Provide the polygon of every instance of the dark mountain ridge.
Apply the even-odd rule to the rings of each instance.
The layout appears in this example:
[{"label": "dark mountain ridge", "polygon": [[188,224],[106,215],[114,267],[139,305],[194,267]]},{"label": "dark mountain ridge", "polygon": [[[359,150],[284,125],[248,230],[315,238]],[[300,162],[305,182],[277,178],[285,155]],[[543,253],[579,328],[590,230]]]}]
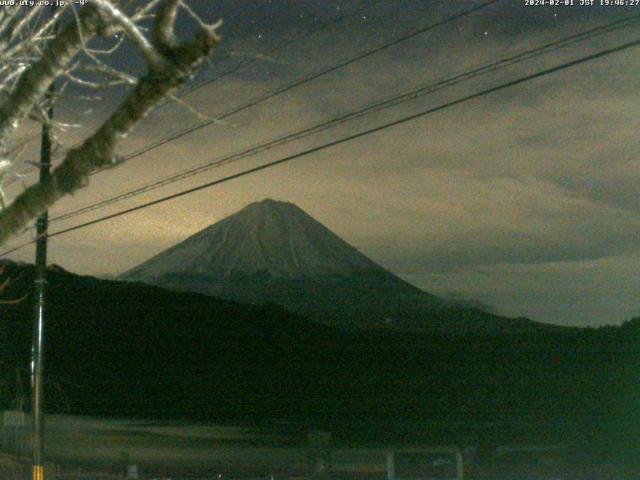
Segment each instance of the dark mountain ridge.
[{"label": "dark mountain ridge", "polygon": [[[383,329],[348,332],[297,317],[277,306],[248,306],[193,293],[174,292],[138,283],[124,283],[74,275],[58,268],[49,271],[46,337],[47,409],[62,413],[196,420],[208,422],[261,425],[285,421],[305,429],[321,427],[345,438],[419,438],[432,443],[576,440],[592,444],[637,445],[638,353],[640,318],[619,327],[497,336],[456,336],[426,335]],[[0,400],[9,407],[17,394],[12,386],[17,366],[25,379],[29,358],[33,309],[31,296],[18,305],[0,305],[0,371],[5,381]],[[4,294],[6,298],[17,298],[32,289],[33,266],[7,264],[6,275],[15,280]]]}]

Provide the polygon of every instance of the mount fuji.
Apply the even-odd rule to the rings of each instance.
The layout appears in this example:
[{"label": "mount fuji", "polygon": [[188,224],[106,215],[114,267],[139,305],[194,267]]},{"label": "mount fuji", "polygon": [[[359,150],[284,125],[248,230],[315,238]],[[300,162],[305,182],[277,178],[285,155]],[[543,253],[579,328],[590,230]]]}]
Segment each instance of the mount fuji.
[{"label": "mount fuji", "polygon": [[261,304],[274,303],[296,313],[343,327],[391,327],[440,333],[518,333],[548,326],[524,319],[508,319],[460,304],[456,305],[421,290],[404,281],[361,253],[295,205],[291,203],[268,199],[248,205],[240,211],[206,228],[121,275],[121,280],[142,282],[174,290],[198,292],[242,303]]}]

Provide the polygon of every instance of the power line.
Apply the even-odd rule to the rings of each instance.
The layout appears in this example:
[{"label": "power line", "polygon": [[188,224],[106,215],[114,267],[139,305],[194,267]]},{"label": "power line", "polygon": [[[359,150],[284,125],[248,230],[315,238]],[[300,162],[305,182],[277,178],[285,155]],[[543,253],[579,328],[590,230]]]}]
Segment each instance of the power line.
[{"label": "power line", "polygon": [[[262,53],[261,56],[268,57],[275,54],[289,46],[307,38],[329,27],[342,22],[350,17],[358,15],[368,8],[372,8],[383,0],[376,0],[369,4],[365,1],[357,8],[351,12],[332,19],[320,24],[309,30],[304,31],[293,37]],[[204,80],[181,92],[180,97],[189,95],[205,86],[210,85],[228,76],[238,72],[255,64],[261,59],[255,58],[248,62],[244,62],[231,69],[221,73],[210,79]]]},{"label": "power line", "polygon": [[[195,132],[247,109],[253,107],[310,82],[392,47],[405,41],[486,8],[504,0],[488,0],[483,3],[447,17],[439,21],[420,28],[391,41],[381,45],[349,59],[342,61],[316,73],[310,75],[278,89],[266,93],[229,110],[213,119],[208,120],[157,141],[149,144],[125,156],[124,161],[135,158],[159,147]],[[93,171],[91,175],[98,174],[108,168]]]},{"label": "power line", "polygon": [[[634,47],[640,46],[640,39],[632,41],[612,48],[607,49],[549,68],[542,70],[460,98],[379,126],[320,145],[247,170],[170,195],[112,214],[108,215],[49,234],[49,238],[61,235],[109,220],[211,187],[267,169],[339,145],[400,125],[486,95],[551,74]],[[1,258],[34,242],[32,241],[0,254]]]},{"label": "power line", "polygon": [[[148,145],[124,157],[125,161],[139,156],[163,145],[187,135],[241,111],[261,103],[325,75],[331,73],[377,53],[385,50],[417,36],[484,9],[503,0],[489,0],[474,7],[459,12],[434,23],[430,24],[408,33],[390,42],[381,45],[349,59],[338,63],[312,75],[296,81],[280,89],[265,94],[229,111],[214,119],[206,121],[188,129]],[[90,175],[95,175],[107,169],[94,170]],[[24,248],[24,245],[19,245],[16,249]]]},{"label": "power line", "polygon": [[36,241],[35,239],[28,242],[25,242],[9,249],[5,251],[0,254],[0,258],[8,255],[12,253],[20,250],[35,243]]},{"label": "power line", "polygon": [[[367,8],[372,8],[383,0],[376,0],[369,4],[364,0],[360,6],[353,11],[331,19],[316,26],[308,30],[303,31],[298,34],[267,50],[260,56],[265,57],[272,56],[291,45],[308,38],[323,30],[340,23],[350,17],[358,15]],[[258,62],[261,58],[255,58],[248,62],[242,62],[235,67],[219,74],[212,78],[204,80],[182,91],[176,95],[179,99],[191,94],[205,86],[210,85],[228,76],[250,67]],[[15,179],[6,182],[5,187],[9,187],[17,181]],[[35,168],[26,173],[34,173],[37,169]],[[16,149],[14,148],[8,153],[10,153]]]},{"label": "power line", "polygon": [[51,219],[52,222],[65,220],[136,196],[196,175],[225,164],[252,156],[282,145],[334,127],[339,124],[379,111],[459,83],[538,56],[552,52],[584,40],[625,27],[640,20],[640,14],[632,17],[627,17],[587,30],[569,36],[484,65],[439,81],[425,85],[411,91],[393,96],[360,109],[288,134],[270,141],[181,172],[172,175],[111,197],[59,215]]},{"label": "power line", "polygon": [[[299,86],[307,83],[346,66],[426,32],[486,8],[503,0],[491,0],[458,13],[409,33],[392,41],[379,46],[350,59],[341,62],[286,86],[258,97],[243,105],[232,109],[214,119],[207,120],[187,129],[147,145],[138,150],[124,156],[124,161],[130,160],[201,129],[211,125],[241,111],[256,105]],[[109,167],[93,171],[90,175],[95,175],[109,168]],[[51,220],[61,220],[62,216],[68,218],[66,213]],[[73,211],[68,214],[75,217],[77,211]],[[296,132],[291,136],[299,136],[301,132]],[[255,148],[264,148],[264,144]]]}]

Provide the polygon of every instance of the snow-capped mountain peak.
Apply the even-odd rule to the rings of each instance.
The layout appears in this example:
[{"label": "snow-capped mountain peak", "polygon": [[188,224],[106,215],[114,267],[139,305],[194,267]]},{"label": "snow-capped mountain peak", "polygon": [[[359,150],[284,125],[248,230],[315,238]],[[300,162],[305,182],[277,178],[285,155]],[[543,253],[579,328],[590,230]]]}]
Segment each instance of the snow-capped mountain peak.
[{"label": "snow-capped mountain peak", "polygon": [[234,274],[267,274],[273,277],[306,278],[328,275],[346,275],[359,270],[382,269],[376,264],[295,205],[288,202],[266,199],[249,205],[240,211],[204,229],[124,274],[124,278],[142,280],[159,277],[168,273],[177,274],[183,273],[222,277]]}]

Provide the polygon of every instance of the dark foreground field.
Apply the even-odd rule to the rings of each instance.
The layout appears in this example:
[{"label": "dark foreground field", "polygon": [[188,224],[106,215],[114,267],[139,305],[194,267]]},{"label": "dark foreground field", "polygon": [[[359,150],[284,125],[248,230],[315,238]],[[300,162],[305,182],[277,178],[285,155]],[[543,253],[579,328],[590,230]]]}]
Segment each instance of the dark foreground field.
[{"label": "dark foreground field", "polygon": [[[272,444],[254,439],[242,448],[277,448],[278,455],[289,455],[287,448],[297,448],[308,431],[330,431],[336,447],[379,448],[401,445],[459,445],[489,452],[501,445],[570,445],[576,452],[568,461],[581,466],[636,462],[640,455],[640,354],[640,319],[633,320],[619,327],[565,332],[550,331],[534,335],[427,335],[380,328],[366,331],[346,331],[309,321],[275,306],[246,306],[202,295],[172,292],[155,287],[94,279],[54,269],[50,272],[46,356],[46,407],[49,414],[87,415],[96,418],[133,418],[182,424],[233,425],[285,443]],[[28,300],[16,305],[0,305],[0,373],[3,379],[0,401],[5,409],[14,408],[21,398],[26,402],[33,308]],[[6,294],[17,298],[32,285],[32,268],[12,265],[6,271],[15,281]],[[158,455],[160,445],[149,447],[149,432],[137,431],[134,444],[149,456]],[[75,450],[91,436],[59,441],[64,450]],[[210,459],[219,445],[204,442],[200,453]],[[254,454],[278,465],[278,457],[257,449]],[[108,450],[110,461],[123,455],[121,446]],[[162,449],[173,450],[173,437],[164,435]],[[105,439],[94,451],[102,452]],[[288,444],[287,435],[299,440]],[[490,466],[490,454],[483,468]]]},{"label": "dark foreground field", "polygon": [[[392,451],[401,456],[403,451],[417,459],[396,467],[398,479],[410,472],[414,478],[456,478],[456,452],[460,453],[463,465],[464,478],[483,480],[529,479],[632,480],[640,477],[640,462],[598,459],[569,445],[503,445],[485,449],[474,445],[454,447],[412,444],[363,447],[348,445],[321,434],[304,435],[267,433],[247,428],[190,424],[178,422],[157,422],[56,415],[47,417],[46,454],[48,471],[71,474],[75,477],[51,477],[92,479],[91,475],[78,478],[78,473],[99,473],[103,475],[123,475],[129,465],[135,465],[142,478],[228,478],[274,478],[289,479],[311,477],[319,458],[326,459],[331,478],[350,480],[381,480],[387,478],[388,454]],[[5,427],[2,432],[4,450],[10,454],[2,457],[0,472],[4,480],[21,479],[20,474],[28,470],[28,435],[21,435]]]}]

